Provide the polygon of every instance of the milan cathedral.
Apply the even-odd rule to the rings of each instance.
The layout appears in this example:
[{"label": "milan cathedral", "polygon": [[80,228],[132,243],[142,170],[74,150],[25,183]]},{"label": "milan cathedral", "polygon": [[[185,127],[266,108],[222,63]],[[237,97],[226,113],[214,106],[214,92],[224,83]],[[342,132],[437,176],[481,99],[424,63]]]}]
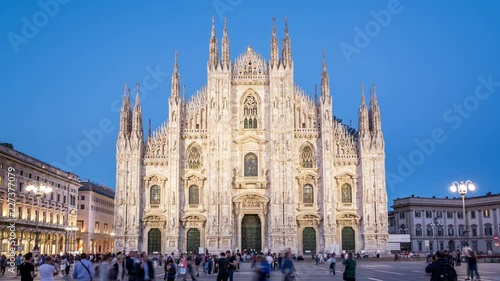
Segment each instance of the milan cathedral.
[{"label": "milan cathedral", "polygon": [[288,247],[296,254],[308,254],[316,252],[367,251],[387,251],[388,229],[384,141],[375,85],[370,90],[369,106],[365,101],[364,90],[362,85],[358,130],[343,124],[334,117],[329,77],[324,53],[321,74],[320,97],[312,98],[294,83],[294,70],[288,26],[286,21],[280,55],[275,23],[273,19],[269,61],[250,47],[235,59],[231,61],[229,37],[225,20],[220,52],[213,19],[209,47],[206,84],[188,99],[181,92],[180,73],[176,54],[172,77],[167,120],[160,127],[144,136],[139,85],[133,108],[130,99],[130,91],[126,85],[120,117],[120,129],[117,142],[117,159],[115,210],[115,249],[124,251],[137,250],[153,253],[187,252],[207,249],[212,252],[230,249],[244,251],[280,251]]}]

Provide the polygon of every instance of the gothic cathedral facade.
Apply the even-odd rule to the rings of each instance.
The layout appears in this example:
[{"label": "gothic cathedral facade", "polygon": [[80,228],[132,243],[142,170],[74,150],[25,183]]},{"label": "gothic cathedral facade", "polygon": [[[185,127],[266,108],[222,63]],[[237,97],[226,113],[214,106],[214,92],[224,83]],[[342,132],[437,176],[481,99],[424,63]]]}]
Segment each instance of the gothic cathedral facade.
[{"label": "gothic cathedral facade", "polygon": [[387,202],[384,142],[375,86],[370,90],[370,101],[367,107],[362,88],[358,131],[342,124],[333,114],[328,73],[324,54],[321,75],[320,98],[312,98],[294,83],[294,69],[287,23],[280,52],[274,22],[271,39],[270,56],[268,61],[250,47],[235,60],[231,61],[228,35],[225,21],[220,53],[216,37],[215,26],[212,22],[207,69],[207,84],[188,99],[181,97],[180,76],[176,57],[172,78],[168,120],[153,132],[144,137],[139,90],[139,85],[133,110],[130,101],[130,91],[126,87],[120,117],[120,130],[117,142],[117,160],[115,210],[115,249],[125,251],[135,250],[164,253],[197,252],[201,246],[213,253],[223,250],[270,251],[277,252],[289,247],[294,253],[354,251],[386,251],[388,236]]}]

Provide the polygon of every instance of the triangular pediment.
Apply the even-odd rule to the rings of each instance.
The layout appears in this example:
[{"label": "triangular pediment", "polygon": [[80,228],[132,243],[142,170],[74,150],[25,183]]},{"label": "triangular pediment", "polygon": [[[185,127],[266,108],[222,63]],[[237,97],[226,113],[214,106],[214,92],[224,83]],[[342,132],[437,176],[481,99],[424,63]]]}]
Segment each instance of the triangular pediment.
[{"label": "triangular pediment", "polygon": [[167,179],[167,178],[156,173],[152,173],[152,174],[145,176],[144,179],[146,181],[158,183],[159,182],[166,181]]},{"label": "triangular pediment", "polygon": [[334,177],[335,179],[350,178],[356,179],[358,176],[355,174],[349,172],[345,172],[340,174],[339,174]]},{"label": "triangular pediment", "polygon": [[[320,177],[316,174],[309,171],[306,171],[296,176],[297,179],[300,180],[305,180],[309,179],[314,180],[319,180]],[[315,170],[317,170],[316,168]]]},{"label": "triangular pediment", "polygon": [[239,138],[234,141],[236,143],[240,143],[255,142],[261,144],[267,143],[265,142],[267,141],[259,136],[253,135],[246,135]]},{"label": "triangular pediment", "polygon": [[188,173],[181,179],[186,180],[202,180],[200,181],[206,180],[206,177],[201,173],[196,171],[192,171]]}]

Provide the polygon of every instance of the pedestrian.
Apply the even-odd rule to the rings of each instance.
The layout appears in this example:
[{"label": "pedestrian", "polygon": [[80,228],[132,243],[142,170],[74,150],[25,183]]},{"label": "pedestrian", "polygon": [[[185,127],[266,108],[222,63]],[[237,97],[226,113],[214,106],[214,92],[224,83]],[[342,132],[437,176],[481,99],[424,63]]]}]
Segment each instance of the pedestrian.
[{"label": "pedestrian", "polygon": [[238,264],[236,256],[232,254],[230,250],[226,251],[226,256],[229,262],[228,267],[228,272],[229,280],[232,281],[233,281],[233,277],[234,273],[237,269]]},{"label": "pedestrian", "polygon": [[454,280],[456,280],[457,276],[456,272],[452,265],[449,261],[446,254],[442,251],[437,251],[435,255],[435,260],[426,267],[425,272],[431,273],[431,277],[430,281]]},{"label": "pedestrian", "polygon": [[54,281],[54,276],[56,276],[58,272],[58,271],[54,265],[51,257],[47,257],[44,264],[39,267],[40,281]]},{"label": "pedestrian", "polygon": [[474,251],[469,250],[468,253],[468,263],[469,271],[468,278],[465,280],[474,280],[474,274],[479,281],[480,277],[480,276],[478,272],[477,265],[477,257]]},{"label": "pedestrian", "polygon": [[19,266],[19,270],[21,275],[21,281],[33,281],[33,279],[38,275],[35,273],[35,269],[33,263],[34,257],[33,259],[33,254],[29,251],[24,257],[24,262]]},{"label": "pedestrian", "polygon": [[7,257],[4,255],[3,254],[0,258],[0,271],[2,275],[4,275],[7,264]]},{"label": "pedestrian", "polygon": [[457,249],[456,252],[456,266],[461,266],[461,254],[460,250]]},{"label": "pedestrian", "polygon": [[329,261],[329,267],[331,273],[332,271],[333,275],[336,275],[336,261],[335,254],[334,254],[329,258],[328,263]]},{"label": "pedestrian", "polygon": [[284,281],[293,281],[295,278],[295,273],[294,275],[295,269],[292,259],[292,256],[290,251],[288,251],[285,255],[284,260],[283,258],[282,272],[284,275]]},{"label": "pedestrian", "polygon": [[79,281],[90,281],[93,277],[94,279],[94,270],[93,266],[91,262],[87,260],[87,255],[86,253],[82,253],[80,257],[80,261],[76,263],[75,264],[73,271],[73,276],[72,274],[73,279],[77,279]]},{"label": "pedestrian", "polygon": [[343,280],[350,281],[355,281],[356,264],[357,264],[353,257],[352,253],[348,253],[347,256],[347,258],[343,261],[343,265],[345,265],[345,269],[343,275]]},{"label": "pedestrian", "polygon": [[229,276],[229,261],[226,257],[224,252],[221,252],[220,256],[217,261],[216,265],[216,269],[218,273],[217,276],[217,281],[227,281]]},{"label": "pedestrian", "polygon": [[137,281],[154,281],[155,279],[154,267],[152,261],[150,261],[146,252],[142,252],[140,255],[140,263],[135,264],[136,268],[137,275],[136,278]]},{"label": "pedestrian", "polygon": [[174,262],[172,258],[170,257],[169,256],[164,264],[164,268],[165,274],[164,280],[170,281],[174,281],[175,280],[176,272],[176,267]]},{"label": "pedestrian", "polygon": [[22,255],[20,254],[19,253],[15,260],[16,268],[18,277],[19,275],[20,277],[20,267],[23,262]]}]

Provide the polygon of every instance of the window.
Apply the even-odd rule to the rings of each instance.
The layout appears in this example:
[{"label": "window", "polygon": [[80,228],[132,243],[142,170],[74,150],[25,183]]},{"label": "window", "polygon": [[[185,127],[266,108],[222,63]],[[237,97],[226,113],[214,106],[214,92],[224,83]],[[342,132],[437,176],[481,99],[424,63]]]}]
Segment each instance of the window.
[{"label": "window", "polygon": [[342,203],[352,203],[352,190],[351,185],[350,185],[346,183],[344,184],[343,184],[341,189],[342,193]]},{"label": "window", "polygon": [[448,225],[448,236],[454,236],[454,230],[453,225]]},{"label": "window", "polygon": [[99,224],[99,222],[95,222],[95,227],[94,232],[96,233],[100,233]]},{"label": "window", "polygon": [[254,96],[250,95],[246,97],[244,104],[244,110],[243,114],[244,120],[244,129],[256,129],[258,124],[257,123],[258,112],[257,105],[258,105],[256,100]]},{"label": "window", "polygon": [[244,176],[258,176],[258,159],[255,153],[247,153],[244,158]]},{"label": "window", "polygon": [[22,214],[22,207],[19,207],[18,210],[18,219],[23,219]]},{"label": "window", "polygon": [[458,232],[459,236],[465,236],[465,229],[464,225],[459,225],[459,229]]},{"label": "window", "polygon": [[32,178],[32,174],[30,172],[29,174],[29,178],[31,179]]},{"label": "window", "polygon": [[463,217],[463,213],[464,212],[460,211],[458,212],[457,213],[457,218],[459,219],[463,219],[464,215]]},{"label": "window", "polygon": [[60,222],[60,217],[58,214],[56,217],[56,224],[63,223],[65,222]]},{"label": "window", "polygon": [[422,227],[419,223],[418,225],[417,223],[415,231],[416,236],[417,236],[421,237],[422,235]]},{"label": "window", "polygon": [[434,245],[433,241],[429,241],[429,249],[431,252],[434,251]]},{"label": "window", "polygon": [[399,212],[399,215],[400,219],[405,219],[405,212]]},{"label": "window", "polygon": [[23,170],[20,170],[20,175],[23,176]]},{"label": "window", "polygon": [[438,231],[437,232],[438,236],[444,236],[444,230],[442,226],[440,226],[439,228],[438,226]]},{"label": "window", "polygon": [[47,219],[46,212],[43,212],[42,215],[42,222],[45,222],[43,223],[47,222]]},{"label": "window", "polygon": [[427,210],[429,211],[425,211],[426,217],[427,218],[432,218],[432,211]]},{"label": "window", "polygon": [[399,231],[401,235],[402,234],[406,234],[407,230],[406,226],[404,225],[406,224],[401,224],[400,227]]},{"label": "window", "polygon": [[63,201],[65,205],[67,202],[67,198],[68,197],[64,196],[64,200]]},{"label": "window", "polygon": [[447,211],[447,219],[452,219],[453,217],[453,212],[451,211]]},{"label": "window", "polygon": [[22,190],[23,186],[23,183],[19,182],[19,192],[20,192],[24,191]]},{"label": "window", "polygon": [[306,184],[303,188],[303,203],[314,203],[313,193],[313,189],[312,185],[308,184]]},{"label": "window", "polygon": [[81,210],[85,209],[85,205],[80,205],[80,209],[83,209]]},{"label": "window", "polygon": [[31,213],[29,208],[27,209],[26,218],[27,220],[31,220]]},{"label": "window", "polygon": [[301,166],[304,168],[314,168],[315,166],[315,161],[314,150],[308,145],[304,147],[303,148],[301,152]]},{"label": "window", "polygon": [[477,251],[478,247],[477,246],[477,241],[472,241],[472,247],[474,251]]},{"label": "window", "polygon": [[150,204],[153,205],[159,205],[160,203],[160,192],[161,190],[159,186],[157,185],[155,185],[151,187],[150,194]]},{"label": "window", "polygon": [[85,200],[85,195],[81,195],[81,200]]},{"label": "window", "polygon": [[440,249],[438,249],[442,251],[444,248],[444,243],[443,242],[439,242],[439,245]]},{"label": "window", "polygon": [[413,213],[415,214],[415,218],[421,218],[421,211],[420,210],[417,210]]},{"label": "window", "polygon": [[420,241],[417,242],[418,246],[418,251],[421,252],[422,252],[423,248],[422,250],[422,242]]},{"label": "window", "polygon": [[59,204],[60,201],[60,194],[57,194],[57,200]]},{"label": "window", "polygon": [[53,213],[49,214],[49,219],[50,221],[48,222],[53,223],[54,223],[53,218],[53,214],[51,214]]},{"label": "window", "polygon": [[470,213],[471,217],[471,219],[475,219],[476,217],[476,212],[475,211],[471,211]]},{"label": "window", "polygon": [[199,204],[199,187],[195,185],[193,185],[189,187],[189,204],[191,205],[195,205]]},{"label": "window", "polygon": [[489,218],[490,216],[489,210],[487,209],[485,210],[483,210],[483,217],[485,218]]},{"label": "window", "polygon": [[187,156],[187,169],[200,169],[202,164],[201,149],[195,144],[188,147]]},{"label": "window", "polygon": [[433,236],[433,230],[431,225],[428,225],[426,231],[427,236]]},{"label": "window", "polygon": [[107,234],[108,232],[108,224],[105,223],[104,226],[104,234]]},{"label": "window", "polygon": [[81,231],[79,232],[83,231],[84,226],[84,222],[82,221],[77,221],[77,225],[78,231]]},{"label": "window", "polygon": [[491,236],[493,235],[492,231],[493,233],[492,229],[492,225],[488,223],[489,224],[485,224],[484,231],[485,236]]},{"label": "window", "polygon": [[442,211],[436,211],[436,217],[441,218],[442,218]]},{"label": "window", "polygon": [[478,226],[474,225],[472,227],[471,225],[472,235],[473,236],[477,236],[478,235],[477,232],[477,227]]},{"label": "window", "polygon": [[487,249],[488,251],[492,251],[492,242],[491,241],[487,241],[486,243],[487,245]]}]

